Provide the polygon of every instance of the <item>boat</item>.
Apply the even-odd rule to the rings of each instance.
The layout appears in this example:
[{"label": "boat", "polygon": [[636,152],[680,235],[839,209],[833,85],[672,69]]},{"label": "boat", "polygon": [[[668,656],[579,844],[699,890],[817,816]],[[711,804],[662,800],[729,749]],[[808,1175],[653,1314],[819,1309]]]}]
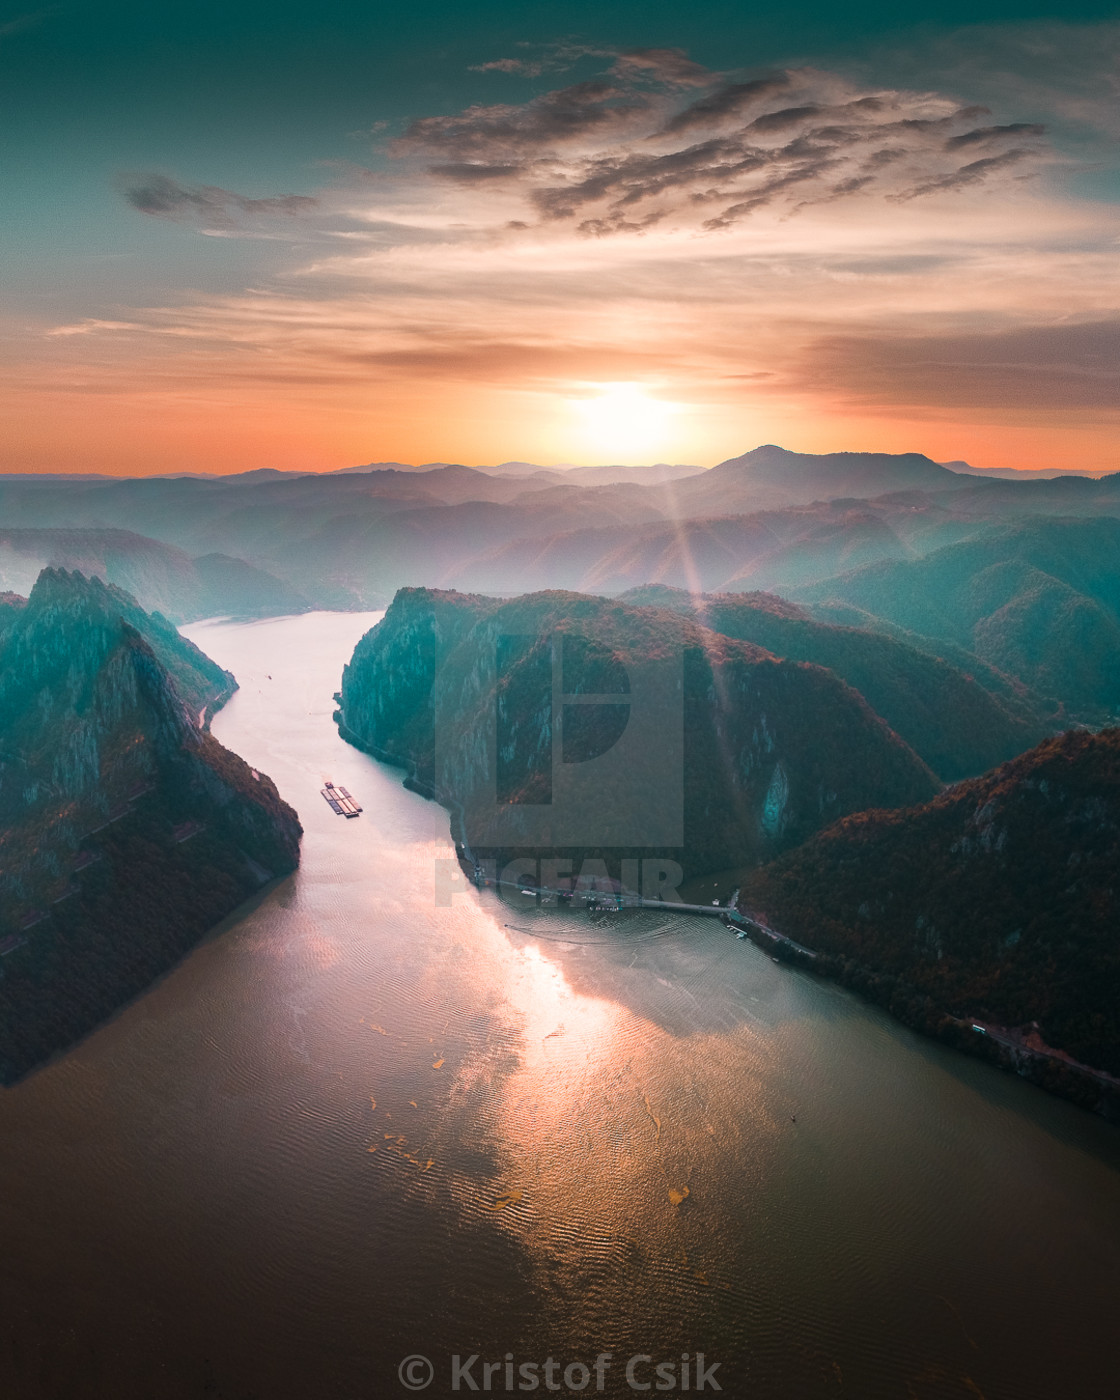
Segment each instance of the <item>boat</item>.
[{"label": "boat", "polygon": [[356,818],[363,810],[346,788],[334,785],[332,781],[327,781],[325,787],[321,790],[321,794],[336,814],[344,816],[349,819]]},{"label": "boat", "polygon": [[737,930],[736,935],[737,939],[741,940],[745,940],[747,938],[747,934],[745,930]]}]

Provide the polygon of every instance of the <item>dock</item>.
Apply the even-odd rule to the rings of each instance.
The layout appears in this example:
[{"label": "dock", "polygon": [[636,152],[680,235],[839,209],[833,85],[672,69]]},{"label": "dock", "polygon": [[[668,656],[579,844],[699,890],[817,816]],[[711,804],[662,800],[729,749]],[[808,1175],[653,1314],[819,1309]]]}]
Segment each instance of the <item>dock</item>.
[{"label": "dock", "polygon": [[328,781],[322,790],[321,794],[336,814],[341,815],[349,819],[356,818],[363,810],[345,787],[337,786]]}]

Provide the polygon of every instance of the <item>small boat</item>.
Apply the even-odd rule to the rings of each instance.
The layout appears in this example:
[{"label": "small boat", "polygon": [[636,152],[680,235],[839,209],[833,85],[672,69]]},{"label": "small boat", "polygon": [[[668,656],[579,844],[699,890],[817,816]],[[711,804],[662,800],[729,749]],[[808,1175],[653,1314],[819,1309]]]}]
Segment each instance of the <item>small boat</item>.
[{"label": "small boat", "polygon": [[745,940],[747,938],[747,934],[745,930],[737,930],[736,935],[737,939],[741,940]]}]

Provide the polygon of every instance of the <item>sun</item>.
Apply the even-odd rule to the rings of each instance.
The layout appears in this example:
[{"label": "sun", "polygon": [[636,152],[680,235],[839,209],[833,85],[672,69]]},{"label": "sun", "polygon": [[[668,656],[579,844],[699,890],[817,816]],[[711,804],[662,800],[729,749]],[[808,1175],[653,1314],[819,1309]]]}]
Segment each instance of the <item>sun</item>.
[{"label": "sun", "polygon": [[632,458],[647,454],[664,442],[669,421],[679,409],[678,405],[654,398],[639,385],[632,382],[598,385],[599,392],[593,397],[570,400],[570,404],[580,421],[583,440],[597,453]]}]

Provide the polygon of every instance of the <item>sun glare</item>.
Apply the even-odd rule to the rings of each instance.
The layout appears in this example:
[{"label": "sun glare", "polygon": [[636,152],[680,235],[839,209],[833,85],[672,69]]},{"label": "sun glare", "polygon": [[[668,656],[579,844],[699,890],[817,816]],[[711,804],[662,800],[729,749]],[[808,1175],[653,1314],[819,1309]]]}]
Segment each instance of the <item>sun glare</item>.
[{"label": "sun glare", "polygon": [[670,419],[678,410],[680,406],[653,398],[637,384],[621,383],[600,386],[600,391],[592,398],[571,400],[571,406],[580,420],[583,438],[591,449],[598,453],[627,458],[644,456],[657,449],[664,440]]}]

